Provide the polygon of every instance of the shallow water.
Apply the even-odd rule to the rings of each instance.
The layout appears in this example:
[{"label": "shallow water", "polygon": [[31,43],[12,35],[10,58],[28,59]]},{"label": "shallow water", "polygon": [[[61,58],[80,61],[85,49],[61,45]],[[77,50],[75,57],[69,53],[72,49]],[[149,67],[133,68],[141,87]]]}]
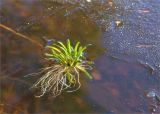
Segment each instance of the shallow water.
[{"label": "shallow water", "polygon": [[87,2],[83,0],[76,1],[72,0],[68,1],[34,0],[6,0],[0,2],[1,6],[0,11],[1,23],[35,40],[44,46],[53,39],[64,41],[68,38],[72,39],[72,44],[79,40],[83,44],[93,44],[93,46],[88,49],[87,57],[95,61],[95,66],[91,73],[94,79],[93,80],[89,80],[82,75],[81,80],[82,85],[81,89],[73,93],[69,93],[63,92],[60,96],[53,98],[51,94],[47,94],[43,97],[39,98],[34,98],[35,92],[29,88],[40,76],[36,77],[23,77],[27,74],[34,72],[50,63],[48,63],[44,58],[43,51],[36,45],[6,30],[0,28],[1,44],[1,71],[0,78],[1,84],[0,93],[0,113],[6,112],[9,113],[106,113],[110,114],[125,113],[160,113],[160,82],[159,78],[160,72],[160,52],[159,54],[160,46],[160,23],[158,19],[160,17],[159,0],[113,0],[91,0],[91,2]]}]

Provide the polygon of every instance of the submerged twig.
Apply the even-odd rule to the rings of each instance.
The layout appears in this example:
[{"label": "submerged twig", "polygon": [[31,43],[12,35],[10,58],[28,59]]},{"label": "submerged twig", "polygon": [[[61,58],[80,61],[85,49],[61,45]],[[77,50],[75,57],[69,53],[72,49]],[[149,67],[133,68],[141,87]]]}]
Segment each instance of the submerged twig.
[{"label": "submerged twig", "polygon": [[146,68],[148,68],[152,75],[153,75],[153,74],[155,70],[155,68],[146,62],[146,63],[140,60],[138,60],[139,64],[145,67]]},{"label": "submerged twig", "polygon": [[0,28],[2,28],[11,32],[16,35],[21,37],[33,43],[42,48],[43,48],[43,45],[36,41],[31,39],[31,38],[20,33],[16,31],[11,28],[6,26],[7,25],[0,24]]}]

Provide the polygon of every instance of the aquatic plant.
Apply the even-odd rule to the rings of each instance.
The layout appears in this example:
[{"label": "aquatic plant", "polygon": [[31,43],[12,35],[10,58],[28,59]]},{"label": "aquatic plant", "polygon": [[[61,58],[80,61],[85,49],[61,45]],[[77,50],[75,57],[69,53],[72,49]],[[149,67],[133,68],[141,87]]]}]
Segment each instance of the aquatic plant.
[{"label": "aquatic plant", "polygon": [[39,88],[41,94],[38,96],[36,97],[40,97],[44,95],[45,93],[50,92],[55,96],[60,95],[63,90],[67,90],[67,92],[71,92],[75,91],[79,89],[81,85],[80,80],[80,72],[84,73],[89,79],[92,79],[92,77],[87,70],[93,69],[92,68],[92,66],[93,62],[91,61],[86,60],[84,53],[87,48],[87,46],[80,46],[80,42],[77,42],[75,46],[73,47],[69,39],[67,39],[66,44],[66,45],[63,43],[59,41],[57,42],[55,42],[51,45],[46,46],[49,52],[45,53],[46,58],[53,61],[54,62],[52,66],[47,67],[43,69],[40,72],[31,74],[34,75],[42,75],[42,77],[38,79],[32,87],[33,88]]}]

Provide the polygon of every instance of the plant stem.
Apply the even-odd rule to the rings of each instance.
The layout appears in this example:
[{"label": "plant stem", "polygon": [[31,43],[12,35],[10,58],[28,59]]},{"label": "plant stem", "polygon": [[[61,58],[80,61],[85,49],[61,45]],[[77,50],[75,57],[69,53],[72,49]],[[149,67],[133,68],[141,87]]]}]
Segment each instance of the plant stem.
[{"label": "plant stem", "polygon": [[31,39],[31,38],[22,34],[17,32],[11,28],[7,27],[6,25],[0,24],[0,28],[2,28],[9,31],[18,36],[20,36],[20,37],[25,39],[35,44],[43,49],[43,45],[36,41]]}]

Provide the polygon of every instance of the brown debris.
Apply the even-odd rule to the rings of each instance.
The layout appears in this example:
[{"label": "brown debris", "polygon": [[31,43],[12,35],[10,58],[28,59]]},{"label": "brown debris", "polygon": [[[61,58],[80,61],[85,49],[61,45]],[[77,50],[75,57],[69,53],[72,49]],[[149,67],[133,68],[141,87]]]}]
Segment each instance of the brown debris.
[{"label": "brown debris", "polygon": [[95,80],[101,80],[101,76],[99,72],[97,70],[93,70],[92,75]]}]

